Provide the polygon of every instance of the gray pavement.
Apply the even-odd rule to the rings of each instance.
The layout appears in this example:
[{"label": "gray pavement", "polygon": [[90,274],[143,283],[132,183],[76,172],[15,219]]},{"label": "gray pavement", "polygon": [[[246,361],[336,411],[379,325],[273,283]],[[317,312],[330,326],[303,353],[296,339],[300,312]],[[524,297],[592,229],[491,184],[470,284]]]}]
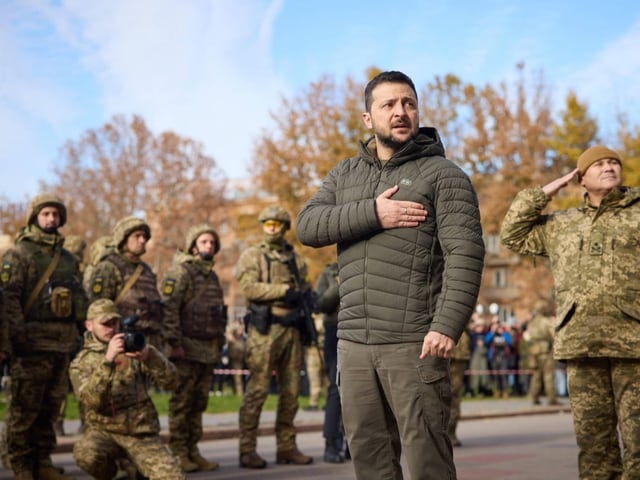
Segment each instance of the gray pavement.
[{"label": "gray pavement", "polygon": [[[463,399],[461,406],[461,421],[503,417],[513,417],[527,415],[533,415],[556,414],[562,412],[570,412],[569,404],[567,399],[560,399],[560,405],[552,406],[546,406],[543,399],[543,405],[532,405],[531,401],[525,398],[518,397],[505,399]],[[238,437],[238,413],[224,413],[222,414],[204,414],[203,419],[204,431],[202,440],[214,440]],[[298,432],[322,431],[324,411],[307,411],[300,409],[297,414],[295,422]],[[274,435],[275,411],[263,411],[260,423],[259,435]],[[58,439],[57,453],[64,453],[72,451],[74,441],[79,437],[73,434],[63,436]],[[65,420],[65,432],[74,433],[78,431],[79,421]],[[162,435],[166,438],[168,434],[168,427],[167,416],[161,417]],[[215,397],[210,400],[215,402]]]},{"label": "gray pavement", "polygon": [[[563,398],[560,406],[533,406],[525,398],[508,399],[464,400],[462,404],[462,420],[457,431],[464,445],[454,451],[459,480],[540,480],[577,478],[577,452],[567,400]],[[275,412],[262,412],[262,435],[258,441],[258,450],[269,462],[267,470],[250,470],[237,468],[237,414],[205,415],[205,439],[199,444],[204,456],[218,460],[221,466],[216,472],[198,472],[188,475],[189,480],[219,479],[228,480],[306,479],[353,480],[355,476],[350,462],[343,464],[329,464],[322,461],[324,442],[320,433],[325,412],[310,412],[299,410],[296,422],[299,431],[297,442],[301,450],[315,458],[312,466],[274,465],[275,443],[272,435]],[[69,475],[78,480],[91,480],[74,463],[71,451],[76,435],[61,437],[58,450],[53,459],[55,464],[64,467]],[[77,429],[79,422],[68,421],[65,426],[69,432]],[[11,479],[10,473],[0,468],[0,480]],[[163,435],[167,434],[166,417],[161,419]],[[405,465],[405,478],[409,479]]]}]

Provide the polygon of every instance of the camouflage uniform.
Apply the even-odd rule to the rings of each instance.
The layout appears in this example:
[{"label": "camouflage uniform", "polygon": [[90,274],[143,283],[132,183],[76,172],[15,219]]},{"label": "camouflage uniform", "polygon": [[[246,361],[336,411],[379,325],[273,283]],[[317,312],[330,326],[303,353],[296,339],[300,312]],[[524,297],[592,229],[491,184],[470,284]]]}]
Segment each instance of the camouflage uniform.
[{"label": "camouflage uniform", "polygon": [[[243,455],[256,453],[257,433],[261,411],[268,394],[272,372],[276,369],[279,395],[276,422],[276,434],[278,461],[288,452],[297,452],[296,441],[296,432],[293,422],[298,406],[303,349],[298,328],[281,324],[288,318],[297,316],[298,310],[284,301],[286,293],[294,284],[291,271],[286,262],[294,259],[301,277],[306,280],[306,266],[304,261],[284,239],[284,231],[290,226],[290,219],[279,236],[266,234],[262,244],[250,247],[241,254],[236,267],[236,278],[247,301],[269,305],[272,321],[268,333],[262,335],[252,324],[249,328],[247,344],[246,361],[250,374],[239,415],[239,425],[240,431],[239,448],[242,466],[260,468],[266,465],[262,459],[250,465],[243,465]],[[283,218],[282,209],[266,208],[260,215],[259,221]],[[310,288],[307,281],[302,288]]]},{"label": "camouflage uniform", "polygon": [[[164,338],[173,351],[183,349],[184,356],[180,358],[170,357],[178,371],[178,385],[171,397],[169,407],[170,448],[181,459],[185,470],[205,469],[205,464],[198,450],[197,444],[202,436],[202,415],[207,407],[214,366],[220,359],[227,319],[222,288],[213,267],[213,259],[206,260],[190,253],[196,240],[203,233],[211,233],[215,241],[214,255],[219,249],[219,239],[217,234],[209,225],[197,225],[187,233],[185,251],[177,251],[164,280],[162,290],[164,305]],[[214,469],[218,465],[209,461],[207,470]]]},{"label": "camouflage uniform", "polygon": [[[163,389],[172,390],[176,385],[176,369],[165,357],[152,346],[148,346],[148,358],[144,361],[134,360],[122,354],[118,355],[113,363],[105,360],[108,344],[101,342],[90,333],[86,331],[83,348],[72,362],[69,371],[75,394],[86,407],[86,431],[74,446],[74,458],[79,467],[97,479],[110,480],[117,473],[116,460],[126,456],[131,459],[138,471],[150,480],[176,480],[185,478],[175,458],[159,436],[160,424],[157,412],[145,386],[149,378]],[[98,315],[117,316],[116,309],[111,301],[101,300],[91,305],[89,315],[91,321],[100,318],[92,312],[100,304]]]},{"label": "camouflage uniform", "polygon": [[142,273],[120,301],[116,302],[120,314],[124,317],[138,315],[140,320],[134,325],[136,329],[144,334],[148,343],[152,344],[162,351],[163,343],[161,334],[163,309],[161,303],[161,298],[157,288],[157,279],[155,274],[147,264],[141,260],[135,262],[126,257],[123,251],[123,246],[130,234],[137,230],[144,230],[148,239],[152,238],[149,227],[143,220],[133,217],[126,217],[117,222],[112,235],[113,249],[110,254],[106,249],[107,256],[95,266],[89,284],[88,294],[90,301],[102,298],[107,298],[115,301],[128,280],[140,265]]},{"label": "camouflage uniform", "polygon": [[471,355],[471,340],[469,332],[466,329],[462,334],[451,355],[450,371],[452,396],[451,401],[451,412],[449,421],[448,432],[450,438],[453,446],[461,446],[461,443],[456,434],[457,426],[460,418],[461,404],[464,388],[464,373],[467,368]]},{"label": "camouflage uniform", "polygon": [[89,260],[85,265],[83,273],[83,286],[88,293],[90,290],[90,282],[96,265],[106,258],[109,254],[113,253],[114,249],[112,244],[111,235],[99,237],[91,245],[89,251]]},{"label": "camouflage uniform", "polygon": [[[591,205],[586,197],[581,207],[545,215],[540,214],[550,201],[541,187],[523,190],[517,195],[504,220],[501,237],[504,244],[520,254],[549,256],[555,282],[555,296],[557,307],[557,320],[554,347],[554,358],[567,361],[568,385],[579,452],[579,467],[581,478],[640,478],[640,365],[640,276],[637,269],[640,256],[640,188],[617,187],[605,196],[598,207]],[[622,459],[615,426],[620,429],[624,450]]]},{"label": "camouflage uniform", "polygon": [[[238,371],[245,369],[245,362],[246,342],[243,319],[235,319],[228,326],[226,334],[226,339],[228,348],[229,362],[229,368]],[[244,374],[240,372],[233,373],[235,395],[242,396],[244,392]]]},{"label": "camouflage uniform", "polygon": [[540,308],[536,308],[532,319],[527,322],[525,331],[523,337],[526,343],[526,347],[529,365],[534,371],[529,384],[529,395],[534,404],[540,404],[539,397],[543,383],[546,396],[549,404],[558,404],[557,400],[555,386],[555,363],[552,352],[554,335],[553,326],[553,319],[545,314]]},{"label": "camouflage uniform", "polygon": [[[86,297],[82,288],[76,258],[63,247],[64,238],[58,232],[46,233],[37,226],[36,217],[43,207],[56,206],[60,215],[60,227],[66,223],[66,208],[60,199],[50,194],[41,194],[31,201],[27,225],[18,234],[14,247],[5,252],[0,277],[4,294],[2,321],[9,329],[11,357],[11,401],[7,416],[8,450],[11,466],[17,477],[30,478],[36,472],[43,478],[64,478],[52,467],[50,455],[57,444],[53,425],[59,414],[61,404],[66,397],[68,388],[68,369],[71,353],[77,348],[79,333],[78,325],[85,319]],[[28,310],[27,302],[57,253],[60,260]]]}]

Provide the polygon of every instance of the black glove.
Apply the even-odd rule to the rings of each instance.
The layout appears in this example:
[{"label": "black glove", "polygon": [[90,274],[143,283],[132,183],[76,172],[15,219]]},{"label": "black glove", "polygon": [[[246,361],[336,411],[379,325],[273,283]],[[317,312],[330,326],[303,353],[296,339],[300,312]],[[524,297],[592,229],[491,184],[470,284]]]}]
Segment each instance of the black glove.
[{"label": "black glove", "polygon": [[300,292],[296,290],[292,287],[290,287],[286,292],[284,296],[284,302],[288,305],[292,307],[293,307],[297,306],[300,300]]}]

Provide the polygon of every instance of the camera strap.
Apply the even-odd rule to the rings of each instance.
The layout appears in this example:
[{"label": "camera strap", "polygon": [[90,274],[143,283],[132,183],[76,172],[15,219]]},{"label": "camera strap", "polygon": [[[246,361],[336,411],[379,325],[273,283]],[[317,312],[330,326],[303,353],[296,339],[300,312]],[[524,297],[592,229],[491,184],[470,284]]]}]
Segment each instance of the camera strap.
[{"label": "camera strap", "polygon": [[141,275],[144,268],[142,264],[139,264],[136,268],[133,273],[128,279],[114,301],[115,304],[117,305],[122,301],[129,290],[130,290]]}]

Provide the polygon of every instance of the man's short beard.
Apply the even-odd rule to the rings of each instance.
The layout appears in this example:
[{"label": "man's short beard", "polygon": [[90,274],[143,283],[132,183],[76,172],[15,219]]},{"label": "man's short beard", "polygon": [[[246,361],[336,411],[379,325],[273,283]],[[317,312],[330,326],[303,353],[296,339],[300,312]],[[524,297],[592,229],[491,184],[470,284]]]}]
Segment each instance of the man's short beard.
[{"label": "man's short beard", "polygon": [[41,231],[45,233],[46,234],[56,234],[58,230],[58,228],[56,227],[50,227],[42,228],[44,227],[39,227]]},{"label": "man's short beard", "polygon": [[376,135],[376,140],[380,143],[386,147],[390,148],[395,151],[399,150],[403,147],[417,135],[415,134],[411,135],[410,137],[403,141],[398,140],[394,139],[392,135],[381,135]]},{"label": "man's short beard", "polygon": [[207,261],[211,261],[213,258],[213,254],[203,253],[199,253],[199,256],[202,260]]}]

